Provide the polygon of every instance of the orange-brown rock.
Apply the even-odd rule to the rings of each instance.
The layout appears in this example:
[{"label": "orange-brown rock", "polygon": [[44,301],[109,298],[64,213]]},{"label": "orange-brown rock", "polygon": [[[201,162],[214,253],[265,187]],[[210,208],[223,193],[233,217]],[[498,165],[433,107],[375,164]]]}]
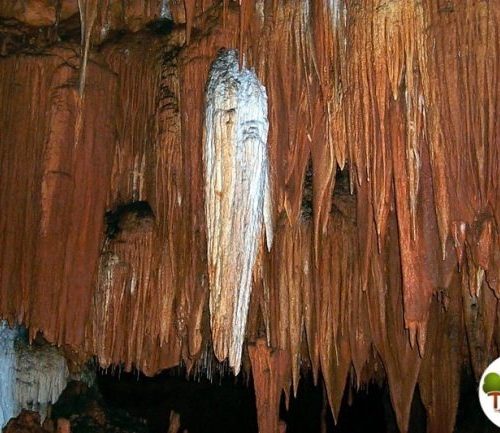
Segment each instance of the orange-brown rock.
[{"label": "orange-brown rock", "polygon": [[39,413],[23,410],[18,417],[13,419],[6,425],[2,431],[5,433],[48,433],[48,431],[43,428],[40,423],[40,417]]},{"label": "orange-brown rock", "polygon": [[275,351],[268,347],[265,340],[259,339],[256,343],[248,348],[250,357],[256,398],[257,416],[259,432],[264,433],[279,433],[285,430],[284,422],[279,420],[279,409],[281,393],[283,392],[288,393],[289,383],[289,376],[290,362],[288,353],[283,350],[279,350]]},{"label": "orange-brown rock", "polygon": [[[81,15],[82,36],[68,31],[69,41],[33,36],[33,29],[17,27],[0,49],[0,160],[0,317],[28,325],[32,338],[40,330],[48,341],[68,346],[76,353],[97,355],[101,364],[120,363],[151,373],[183,362],[191,369],[211,347],[202,153],[205,91],[209,68],[221,48],[239,49],[241,63],[254,68],[268,95],[270,171],[276,235],[271,252],[260,251],[254,271],[246,340],[254,373],[261,431],[279,431],[278,406],[282,388],[298,390],[301,366],[311,366],[316,379],[322,372],[330,405],[337,416],[345,387],[386,375],[400,431],[407,429],[414,389],[418,382],[431,431],[452,431],[460,378],[439,366],[440,355],[454,365],[469,362],[477,379],[491,358],[498,353],[500,276],[500,96],[499,2],[464,0],[406,2],[395,0],[363,0],[355,2],[191,0],[168,2],[174,23],[164,35],[144,27],[162,14],[163,1],[62,1],[59,12],[52,1],[15,1],[0,1],[0,16],[38,26],[62,25]],[[154,219],[125,229],[113,239],[106,236],[104,212],[138,200],[150,204]],[[451,387],[437,404],[436,393],[443,382]],[[356,378],[346,381],[352,363]]]}]

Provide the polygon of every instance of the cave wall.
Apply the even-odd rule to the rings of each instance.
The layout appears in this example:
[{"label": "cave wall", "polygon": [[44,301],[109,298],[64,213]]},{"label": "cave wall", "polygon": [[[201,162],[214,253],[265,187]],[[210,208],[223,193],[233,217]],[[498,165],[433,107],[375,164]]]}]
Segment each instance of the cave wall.
[{"label": "cave wall", "polygon": [[[407,429],[413,392],[417,383],[428,414],[428,432],[452,432],[457,407],[461,365],[469,362],[477,379],[497,351],[500,254],[499,242],[500,106],[500,5],[494,1],[465,0],[383,1],[227,1],[73,1],[0,1],[2,56],[0,60],[0,203],[0,317],[27,325],[33,338],[39,330],[48,341],[69,347],[83,358],[96,354],[102,366],[121,363],[149,374],[183,362],[191,369],[205,369],[211,343],[203,165],[205,90],[210,68],[220,48],[238,48],[241,62],[252,68],[267,90],[269,130],[268,143],[275,234],[271,252],[261,247],[254,269],[242,369],[253,370],[258,403],[297,389],[302,367],[322,372],[333,414],[337,416],[346,385],[360,387],[382,371],[386,374],[400,431]],[[125,215],[115,236],[106,236],[104,212],[137,200],[150,203],[154,216]],[[261,432],[278,431],[278,417],[259,409]]]}]

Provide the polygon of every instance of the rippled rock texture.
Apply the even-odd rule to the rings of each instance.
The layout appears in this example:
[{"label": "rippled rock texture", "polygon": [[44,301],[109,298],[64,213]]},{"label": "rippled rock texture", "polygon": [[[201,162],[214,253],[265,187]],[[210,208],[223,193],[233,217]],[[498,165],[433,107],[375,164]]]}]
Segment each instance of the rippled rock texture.
[{"label": "rippled rock texture", "polygon": [[[324,378],[327,397],[334,416],[338,416],[344,391],[382,377],[387,379],[399,429],[407,432],[414,389],[418,385],[427,414],[429,433],[452,432],[458,403],[461,365],[469,364],[477,380],[488,362],[498,355],[500,176],[500,46],[500,5],[497,1],[303,0],[195,0],[173,1],[18,0],[0,2],[0,174],[0,318],[26,325],[32,338],[40,331],[49,342],[67,347],[81,360],[95,354],[102,366],[121,363],[149,374],[183,363],[192,373],[222,368],[214,359],[229,356],[231,367],[253,372],[262,433],[285,428],[263,402],[297,390],[302,368]],[[239,243],[220,250],[214,260],[213,203],[227,203],[216,187],[207,195],[205,186],[218,180],[204,161],[205,143],[233,141],[232,115],[216,117],[211,109],[243,110],[223,91],[217,104],[210,103],[215,86],[213,68],[222,48],[239,52],[227,66],[239,88],[248,69],[262,85],[261,113],[249,119],[262,126],[252,143],[267,155],[268,181],[262,188],[263,165],[242,172],[260,186],[256,210],[269,189],[268,227],[274,227],[272,248],[264,247],[259,218],[227,226],[250,205],[248,190],[237,188],[222,224]],[[226,152],[221,178],[226,186],[234,163]],[[214,268],[228,276],[224,290],[215,289]],[[120,209],[131,211],[115,214],[114,228],[106,227],[106,216]],[[146,203],[151,212],[134,212],[134,203]]]}]

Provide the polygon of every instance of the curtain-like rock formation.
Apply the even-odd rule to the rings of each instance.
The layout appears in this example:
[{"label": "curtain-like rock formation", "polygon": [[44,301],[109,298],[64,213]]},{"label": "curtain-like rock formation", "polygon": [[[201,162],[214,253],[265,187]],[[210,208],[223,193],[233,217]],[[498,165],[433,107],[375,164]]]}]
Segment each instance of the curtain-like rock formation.
[{"label": "curtain-like rock formation", "polygon": [[[228,356],[227,341],[210,332],[211,267],[213,263],[205,212],[203,140],[209,71],[221,48],[239,50],[238,63],[252,69],[267,91],[269,130],[267,146],[275,235],[272,249],[259,248],[254,266],[241,269],[253,278],[244,338],[249,345],[259,342],[247,360],[243,344],[242,369],[283,352],[290,357],[279,372],[297,389],[301,367],[310,367],[317,379],[322,372],[330,404],[336,417],[345,386],[361,386],[373,376],[386,376],[400,431],[407,431],[412,395],[417,383],[429,418],[428,431],[452,431],[459,387],[457,371],[440,367],[440,355],[453,365],[469,362],[476,377],[499,351],[500,187],[500,76],[500,3],[493,1],[460,0],[415,2],[395,0],[330,1],[242,0],[130,1],[64,2],[27,1],[0,2],[1,34],[0,83],[0,109],[0,203],[0,317],[27,325],[32,337],[40,330],[49,342],[69,345],[83,356],[97,355],[102,365],[122,362],[129,368],[135,366],[150,374],[182,362],[198,371],[214,344],[219,358]],[[155,222],[127,228],[112,239],[105,236],[104,213],[132,202],[149,202]],[[259,409],[260,422],[278,429],[276,416]],[[258,385],[257,401],[279,393]],[[451,386],[441,400],[434,397],[443,383]],[[173,21],[146,26],[149,21],[170,16]],[[241,347],[243,320],[234,347]],[[13,20],[42,28],[38,32]],[[236,301],[224,298],[230,311]],[[437,419],[444,409],[449,416]]]}]

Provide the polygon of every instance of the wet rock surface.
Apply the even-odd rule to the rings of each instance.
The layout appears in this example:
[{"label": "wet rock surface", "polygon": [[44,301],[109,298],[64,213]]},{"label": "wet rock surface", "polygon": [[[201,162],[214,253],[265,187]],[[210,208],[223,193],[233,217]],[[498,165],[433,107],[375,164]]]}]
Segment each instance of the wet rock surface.
[{"label": "wet rock surface", "polygon": [[[226,337],[211,341],[218,310],[238,310],[233,297],[211,297],[211,276],[205,208],[203,153],[206,93],[209,71],[221,48],[238,48],[238,62],[253,70],[267,92],[269,129],[266,144],[275,230],[272,251],[258,250],[245,296],[247,324],[237,321],[243,373],[253,371],[262,433],[273,433],[285,427],[276,412],[282,394],[297,393],[304,365],[317,379],[322,376],[332,417],[339,418],[344,395],[380,376],[386,380],[399,431],[406,432],[411,422],[413,396],[418,388],[432,431],[452,433],[459,408],[463,364],[477,382],[486,365],[500,353],[500,193],[499,2],[463,0],[256,1],[74,0],[0,0],[0,204],[0,318],[26,325],[33,340],[40,331],[49,343],[69,347],[83,359],[96,355],[100,366],[123,365],[126,371],[139,370],[151,376],[164,369],[184,364],[189,369],[206,361],[205,348],[217,346],[220,359],[230,353]],[[152,213],[127,212],[106,229],[104,216],[126,203],[147,203]],[[244,354],[264,340],[250,363]],[[251,270],[243,266],[229,271],[249,276]]]}]

